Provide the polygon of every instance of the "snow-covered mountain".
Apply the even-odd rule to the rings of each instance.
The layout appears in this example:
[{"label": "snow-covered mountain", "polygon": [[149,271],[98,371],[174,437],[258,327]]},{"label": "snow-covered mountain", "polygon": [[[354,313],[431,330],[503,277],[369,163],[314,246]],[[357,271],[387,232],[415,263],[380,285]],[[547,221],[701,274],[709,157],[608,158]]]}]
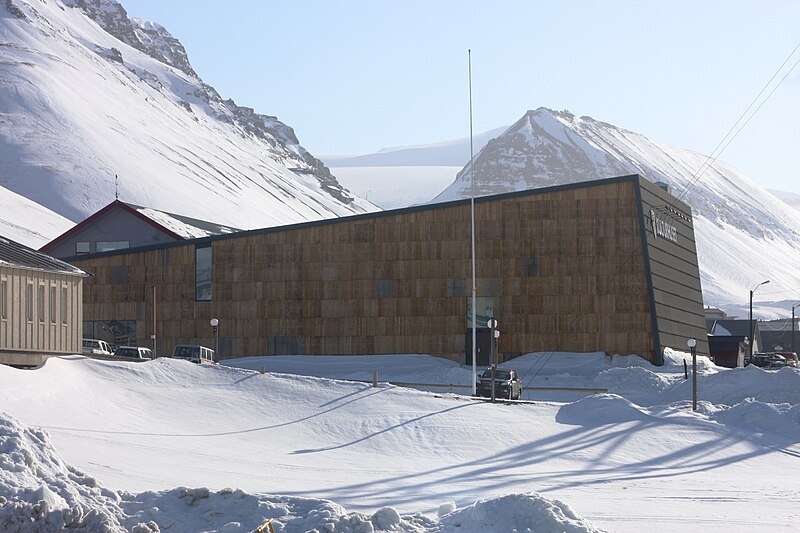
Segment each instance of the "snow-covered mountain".
[{"label": "snow-covered mountain", "polygon": [[707,160],[707,156],[653,141],[642,135],[587,117],[578,117],[566,111],[559,112],[541,108],[527,113],[500,136],[490,141],[458,175],[453,183],[433,200],[437,202],[476,196],[638,173],[652,181],[668,183],[672,193],[692,206],[705,304],[725,308],[731,315],[748,316],[749,291],[762,281],[770,280],[770,285],[759,290],[754,297],[757,316],[763,318],[784,316],[786,308],[800,299],[800,273],[797,268],[800,261],[800,213],[729,165],[719,161],[699,174]]},{"label": "snow-covered mountain", "polygon": [[304,150],[291,128],[278,120],[224,99],[194,73],[182,44],[158,24],[130,18],[122,6],[114,0],[0,0],[0,185],[76,222],[112,201],[118,188],[120,200],[245,229],[347,215],[377,209],[372,204],[346,191],[323,163]]}]

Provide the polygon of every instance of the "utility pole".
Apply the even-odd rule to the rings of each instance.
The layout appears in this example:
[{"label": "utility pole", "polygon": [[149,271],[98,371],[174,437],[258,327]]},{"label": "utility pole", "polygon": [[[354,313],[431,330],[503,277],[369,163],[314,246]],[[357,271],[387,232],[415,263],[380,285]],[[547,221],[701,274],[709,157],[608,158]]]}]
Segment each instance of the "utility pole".
[{"label": "utility pole", "polygon": [[692,357],[692,386],[693,394],[692,405],[693,411],[697,411],[697,371],[696,348],[696,339],[692,338],[687,340],[687,344],[690,349]]},{"label": "utility pole", "polygon": [[[752,362],[754,340],[753,335],[754,335],[753,316],[753,295],[756,290],[762,285],[769,283],[771,281],[767,280],[760,283],[753,288],[750,292],[749,320],[750,341],[749,346],[749,361],[747,362]],[[749,363],[746,362],[745,365]]]}]

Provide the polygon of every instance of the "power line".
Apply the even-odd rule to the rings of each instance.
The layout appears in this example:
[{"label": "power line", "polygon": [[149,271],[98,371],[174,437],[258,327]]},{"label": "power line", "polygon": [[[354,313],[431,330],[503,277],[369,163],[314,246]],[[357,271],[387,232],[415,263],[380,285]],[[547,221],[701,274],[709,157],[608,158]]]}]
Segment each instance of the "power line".
[{"label": "power line", "polygon": [[[794,69],[800,62],[799,58],[761,102],[743,124],[736,129],[781,71],[794,55],[800,47],[799,42],[754,99],[729,130],[714,150],[707,158],[676,198],[681,201],[699,180],[702,175],[709,169],[727,147],[750,121]],[[730,134],[736,130],[732,137]]]},{"label": "power line", "polygon": [[786,290],[762,293],[761,294],[762,296],[778,294],[783,294],[791,292],[800,292],[800,287],[792,289],[790,289]]}]

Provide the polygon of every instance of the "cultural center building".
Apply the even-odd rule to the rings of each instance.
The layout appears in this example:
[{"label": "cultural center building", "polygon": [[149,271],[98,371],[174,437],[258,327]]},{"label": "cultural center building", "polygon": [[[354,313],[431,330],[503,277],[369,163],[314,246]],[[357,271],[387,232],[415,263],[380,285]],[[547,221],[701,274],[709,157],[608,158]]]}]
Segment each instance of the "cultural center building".
[{"label": "cultural center building", "polygon": [[[289,354],[345,355],[422,353],[471,364],[472,290],[471,203],[469,199],[287,226],[262,229],[72,257],[66,260],[92,275],[84,284],[84,334],[118,344],[154,345],[157,355],[169,355],[175,343],[217,345],[220,357]],[[502,332],[497,345],[501,360],[536,351],[638,354],[660,365],[665,346],[685,350],[687,338],[696,338],[698,354],[709,354],[691,209],[660,187],[639,176],[633,175],[477,198],[474,203],[479,364],[488,363],[486,319],[494,315]],[[216,335],[210,324],[212,317],[220,321]]]}]

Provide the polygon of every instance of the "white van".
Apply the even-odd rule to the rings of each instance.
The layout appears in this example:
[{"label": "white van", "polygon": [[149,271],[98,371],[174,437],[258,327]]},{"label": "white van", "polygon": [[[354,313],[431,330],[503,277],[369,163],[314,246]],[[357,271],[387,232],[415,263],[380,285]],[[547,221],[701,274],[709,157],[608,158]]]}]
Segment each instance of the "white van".
[{"label": "white van", "polygon": [[138,347],[122,346],[117,348],[113,355],[116,357],[123,357],[135,359],[151,359],[153,358],[151,349],[144,347]]},{"label": "white van", "polygon": [[189,361],[200,364],[214,364],[214,350],[200,345],[175,345],[172,355],[173,358],[189,360]]},{"label": "white van", "polygon": [[82,353],[89,355],[112,355],[111,349],[108,343],[105,341],[97,339],[83,339],[82,344]]}]

